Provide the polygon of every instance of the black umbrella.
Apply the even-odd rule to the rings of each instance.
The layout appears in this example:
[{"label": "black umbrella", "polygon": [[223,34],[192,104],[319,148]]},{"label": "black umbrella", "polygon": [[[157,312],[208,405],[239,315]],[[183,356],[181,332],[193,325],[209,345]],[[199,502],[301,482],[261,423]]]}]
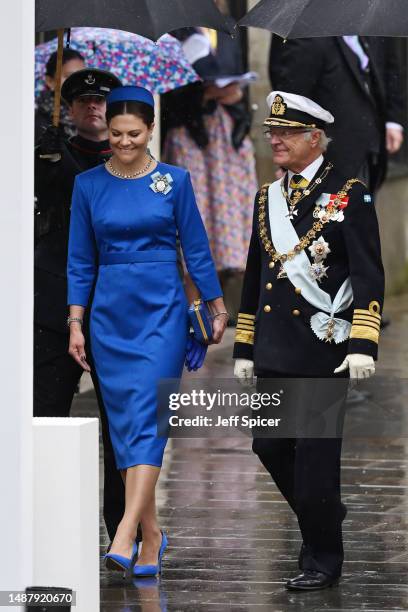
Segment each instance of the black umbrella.
[{"label": "black umbrella", "polygon": [[231,32],[231,27],[215,5],[214,0],[41,0],[36,0],[36,31],[57,30],[76,26],[103,27],[133,32],[156,41],[163,34],[179,28],[190,26],[201,26]]},{"label": "black umbrella", "polygon": [[82,27],[103,27],[132,32],[156,41],[163,34],[182,27],[193,26],[207,27],[233,33],[232,22],[220,13],[213,0],[155,0],[36,0],[36,31],[58,30],[58,54],[56,76],[55,101],[53,119],[53,125],[58,126],[60,113],[62,60],[64,39],[64,30],[75,26]]},{"label": "black umbrella", "polygon": [[408,0],[261,0],[238,24],[242,26],[251,26],[266,29],[277,34],[283,38],[321,37],[351,35],[404,37],[408,36]]}]

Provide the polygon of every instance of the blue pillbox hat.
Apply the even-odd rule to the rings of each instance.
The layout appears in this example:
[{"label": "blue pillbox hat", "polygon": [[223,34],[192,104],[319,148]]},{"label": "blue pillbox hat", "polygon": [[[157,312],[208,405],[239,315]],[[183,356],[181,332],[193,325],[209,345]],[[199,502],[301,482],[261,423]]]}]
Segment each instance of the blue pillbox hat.
[{"label": "blue pillbox hat", "polygon": [[118,102],[126,102],[130,101],[141,102],[149,105],[154,108],[154,99],[152,93],[148,90],[142,87],[134,86],[122,86],[114,89],[108,96],[106,101],[108,106],[113,103]]}]

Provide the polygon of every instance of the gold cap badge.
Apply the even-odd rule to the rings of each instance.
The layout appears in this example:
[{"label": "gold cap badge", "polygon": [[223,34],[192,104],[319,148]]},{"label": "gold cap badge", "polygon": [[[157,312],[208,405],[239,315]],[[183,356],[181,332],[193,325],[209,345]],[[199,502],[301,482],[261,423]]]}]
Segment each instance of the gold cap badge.
[{"label": "gold cap badge", "polygon": [[271,107],[271,115],[274,116],[284,116],[286,112],[287,108],[287,104],[284,101],[283,97],[277,94]]}]

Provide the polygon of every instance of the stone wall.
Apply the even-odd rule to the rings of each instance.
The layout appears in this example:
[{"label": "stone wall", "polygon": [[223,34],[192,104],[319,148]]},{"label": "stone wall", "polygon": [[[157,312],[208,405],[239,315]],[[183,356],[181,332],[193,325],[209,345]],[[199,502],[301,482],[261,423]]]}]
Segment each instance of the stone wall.
[{"label": "stone wall", "polygon": [[382,188],[377,198],[376,206],[379,219],[384,266],[386,275],[386,290],[387,294],[401,293],[408,290],[408,177],[399,179],[389,179]]}]

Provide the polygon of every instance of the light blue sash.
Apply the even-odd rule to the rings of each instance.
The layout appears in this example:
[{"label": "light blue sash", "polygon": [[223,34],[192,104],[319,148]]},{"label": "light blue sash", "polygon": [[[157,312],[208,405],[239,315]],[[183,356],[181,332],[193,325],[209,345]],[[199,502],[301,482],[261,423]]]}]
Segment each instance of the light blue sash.
[{"label": "light blue sash", "polygon": [[[353,301],[353,295],[350,278],[346,278],[332,302],[330,295],[319,287],[318,283],[310,274],[311,263],[304,249],[291,260],[284,263],[283,266],[289,280],[294,286],[302,290],[302,297],[319,310],[310,320],[311,328],[319,339],[326,340],[329,322],[334,322],[333,333],[333,338],[336,343],[344,342],[350,335],[351,325],[348,321],[335,317],[334,315],[347,309]],[[269,219],[272,241],[277,252],[286,253],[294,249],[295,245],[299,243],[299,237],[289,218],[287,204],[281,189],[281,181],[279,180],[269,186]]]}]

